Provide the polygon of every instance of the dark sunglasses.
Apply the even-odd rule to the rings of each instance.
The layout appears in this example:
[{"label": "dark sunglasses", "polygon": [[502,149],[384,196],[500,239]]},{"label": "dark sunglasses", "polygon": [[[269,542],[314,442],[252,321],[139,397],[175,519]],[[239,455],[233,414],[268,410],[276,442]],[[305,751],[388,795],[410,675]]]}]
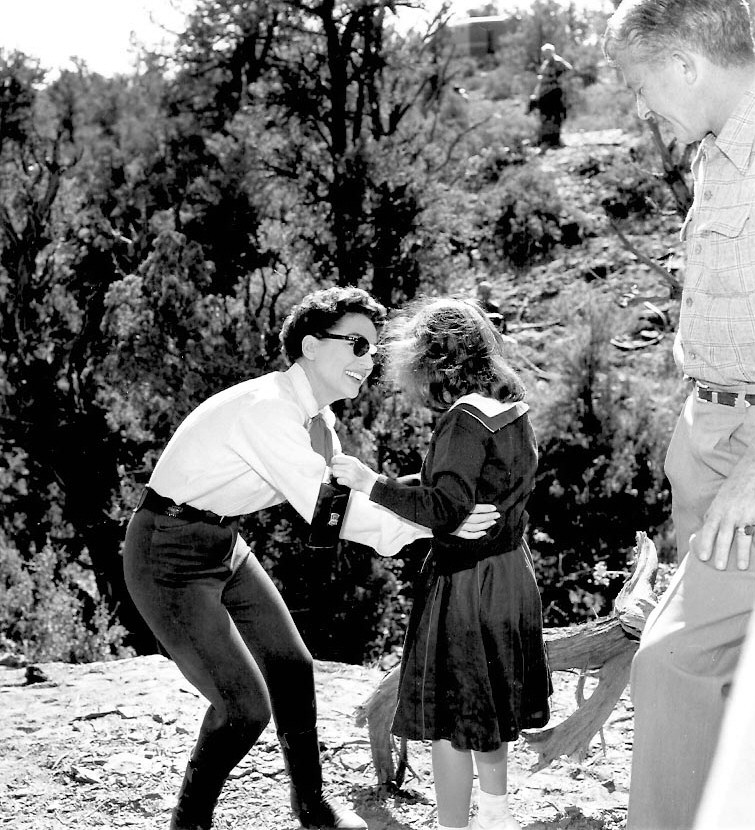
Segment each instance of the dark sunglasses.
[{"label": "dark sunglasses", "polygon": [[327,333],[315,335],[320,339],[332,339],[350,341],[352,346],[354,355],[360,357],[368,353],[372,356],[376,354],[377,350],[377,346],[370,343],[366,337],[359,335],[343,335]]}]

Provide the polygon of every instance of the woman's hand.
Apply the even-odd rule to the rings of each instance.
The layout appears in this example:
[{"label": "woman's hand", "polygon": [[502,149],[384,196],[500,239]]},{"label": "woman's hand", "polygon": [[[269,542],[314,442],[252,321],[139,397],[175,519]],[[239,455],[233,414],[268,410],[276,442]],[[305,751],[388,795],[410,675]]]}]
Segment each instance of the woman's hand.
[{"label": "woman's hand", "polygon": [[330,462],[333,475],[338,483],[369,495],[379,475],[356,458],[345,454],[340,453],[334,455]]},{"label": "woman's hand", "polygon": [[452,534],[464,539],[478,539],[484,536],[489,529],[495,524],[500,515],[495,505],[489,504],[476,504],[472,512],[467,516],[465,520]]}]

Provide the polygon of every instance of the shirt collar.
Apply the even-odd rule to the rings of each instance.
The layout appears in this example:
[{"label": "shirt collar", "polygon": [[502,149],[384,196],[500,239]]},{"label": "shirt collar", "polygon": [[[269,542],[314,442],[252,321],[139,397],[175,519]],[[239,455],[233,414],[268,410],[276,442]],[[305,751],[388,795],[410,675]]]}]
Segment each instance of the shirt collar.
[{"label": "shirt collar", "polygon": [[326,424],[332,427],[335,425],[335,415],[328,404],[320,409],[319,409],[309,380],[303,368],[297,363],[293,363],[285,373],[290,380],[296,395],[304,408],[307,416],[307,425],[316,414],[321,414]]},{"label": "shirt collar", "polygon": [[735,166],[743,175],[746,171],[754,150],[755,140],[755,89],[752,88],[745,92],[736,107],[727,120],[717,137],[710,134],[703,139],[703,144],[715,143],[721,151]]}]

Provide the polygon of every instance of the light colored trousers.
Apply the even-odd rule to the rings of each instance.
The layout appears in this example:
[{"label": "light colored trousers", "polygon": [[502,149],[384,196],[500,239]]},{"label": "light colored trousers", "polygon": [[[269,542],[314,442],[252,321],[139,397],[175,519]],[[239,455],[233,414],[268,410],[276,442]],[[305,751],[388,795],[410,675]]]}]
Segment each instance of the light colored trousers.
[{"label": "light colored trousers", "polygon": [[728,703],[714,761],[693,830],[710,830],[716,828],[730,830],[751,830],[755,825],[753,807],[755,800],[755,707],[753,703],[753,690],[755,686],[755,616],[753,614],[734,681],[733,689]]},{"label": "light colored trousers", "polygon": [[[747,571],[738,571],[731,555],[727,571],[717,571],[712,564],[700,562],[693,550],[684,560],[661,601],[649,619],[632,666],[631,692],[635,710],[634,741],[627,830],[683,830],[691,829],[716,748],[722,717],[755,599],[755,554]],[[693,394],[686,402],[668,450],[665,469],[672,486],[672,512],[680,557],[688,552],[690,536],[700,530],[706,509],[746,447],[755,441],[755,408],[733,407],[698,400]]]}]

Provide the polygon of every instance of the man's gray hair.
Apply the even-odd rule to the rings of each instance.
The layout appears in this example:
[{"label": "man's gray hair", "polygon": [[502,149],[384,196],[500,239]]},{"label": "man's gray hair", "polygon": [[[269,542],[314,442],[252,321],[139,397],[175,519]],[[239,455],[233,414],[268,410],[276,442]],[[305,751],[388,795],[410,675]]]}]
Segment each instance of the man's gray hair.
[{"label": "man's gray hair", "polygon": [[739,66],[753,62],[755,56],[749,7],[746,0],[624,0],[609,20],[603,40],[604,53],[609,60],[615,60],[621,52],[631,50],[636,58],[650,62],[667,59],[675,49],[686,48],[704,56],[713,63],[722,67]]}]

